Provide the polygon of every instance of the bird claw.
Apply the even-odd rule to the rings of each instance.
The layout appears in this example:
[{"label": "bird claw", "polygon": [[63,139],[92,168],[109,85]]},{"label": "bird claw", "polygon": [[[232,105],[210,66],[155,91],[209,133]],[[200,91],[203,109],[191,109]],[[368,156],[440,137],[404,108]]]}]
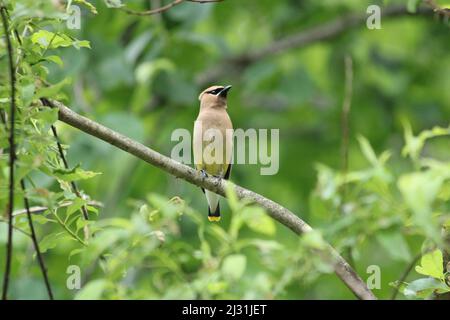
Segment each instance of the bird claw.
[{"label": "bird claw", "polygon": [[207,178],[208,176],[208,175],[204,169],[201,169],[200,172],[203,179]]}]

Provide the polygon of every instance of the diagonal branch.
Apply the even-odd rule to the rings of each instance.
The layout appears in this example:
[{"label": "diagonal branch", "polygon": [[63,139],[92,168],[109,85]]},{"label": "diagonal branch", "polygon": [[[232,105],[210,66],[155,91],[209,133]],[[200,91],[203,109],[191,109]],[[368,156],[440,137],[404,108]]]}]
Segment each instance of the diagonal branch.
[{"label": "diagonal branch", "polygon": [[[174,176],[195,185],[212,191],[222,196],[225,196],[225,190],[229,187],[233,188],[239,199],[247,199],[259,205],[266,210],[269,216],[281,223],[299,235],[305,233],[312,231],[312,228],[305,222],[286,208],[271,200],[250,190],[244,188],[227,181],[213,177],[204,178],[198,171],[186,165],[182,164],[151,149],[125,136],[74,112],[59,102],[51,100],[49,105],[59,109],[59,120],[88,134],[106,142],[149,163]],[[337,275],[358,298],[367,300],[376,298],[363,281],[333,247],[327,245],[320,253],[322,258],[333,265],[334,270]]]},{"label": "diagonal branch", "polygon": [[[334,38],[354,28],[365,25],[368,15],[365,13],[351,13],[326,23],[316,26],[310,28],[274,41],[265,47],[255,51],[236,55],[226,58],[219,64],[216,63],[212,68],[199,75],[196,80],[197,84],[202,87],[215,82],[220,79],[225,75],[229,75],[231,71],[238,74],[243,69],[256,62],[263,59],[289,50],[302,48],[315,43]],[[385,8],[381,11],[382,18],[410,15],[405,5],[393,5]],[[415,14],[428,14],[432,13],[432,9],[423,8],[419,8]]]},{"label": "diagonal branch", "polygon": [[433,11],[447,18],[447,19],[450,18],[450,10],[447,6],[447,8],[442,7],[435,2],[434,0],[425,0],[424,3],[425,3],[430,7],[434,10]]}]

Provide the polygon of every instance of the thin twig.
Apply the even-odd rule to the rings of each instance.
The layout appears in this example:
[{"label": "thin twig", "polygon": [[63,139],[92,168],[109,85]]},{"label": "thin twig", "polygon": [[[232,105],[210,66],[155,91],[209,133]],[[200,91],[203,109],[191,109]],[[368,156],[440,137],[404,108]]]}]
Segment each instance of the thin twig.
[{"label": "thin twig", "polygon": [[[29,210],[31,214],[36,214],[41,213],[49,209],[48,207],[44,206],[34,206],[29,208]],[[88,201],[87,205],[95,207],[99,207],[101,208],[103,207],[103,203],[96,201]],[[13,217],[27,213],[27,209],[18,209],[20,210],[15,210],[13,213]],[[62,208],[70,206],[70,205],[74,203],[70,201],[69,202],[65,202],[60,204],[57,208]]]},{"label": "thin twig", "polygon": [[[64,122],[90,135],[102,140],[123,150],[176,177],[183,179],[192,184],[205,188],[222,196],[226,196],[226,189],[231,188],[239,199],[244,199],[257,204],[266,210],[267,214],[290,229],[298,235],[310,232],[313,230],[309,225],[292,212],[277,203],[254,192],[234,184],[232,182],[210,176],[206,178],[196,170],[186,165],[180,163],[153,150],[125,136],[74,112],[58,101],[50,100],[50,106],[59,109],[59,120]],[[376,298],[368,288],[366,284],[356,273],[352,268],[332,246],[326,245],[323,250],[319,251],[321,259],[333,266],[334,270],[336,274],[358,298],[363,299],[371,300]]]},{"label": "thin twig", "polygon": [[[353,87],[353,63],[350,55],[346,55],[344,60],[345,68],[345,90],[342,108],[341,121],[341,129],[342,131],[341,136],[341,151],[342,171],[343,181],[341,187],[341,193],[340,212],[345,213],[345,204],[347,200],[347,179],[349,156],[349,118],[351,107]],[[347,249],[347,258],[351,266],[354,267],[354,263],[351,245]]]},{"label": "thin twig", "polygon": [[[54,125],[51,125],[51,129],[54,137],[56,141],[59,154],[65,168],[65,169],[69,169],[68,161],[67,160],[64,153],[61,143],[60,143],[56,128]],[[83,199],[82,195],[81,194],[75,181],[71,181],[70,183],[72,190],[78,198]],[[89,217],[87,207],[83,204],[80,209],[85,220],[89,220]],[[84,232],[85,240],[89,240],[89,228],[87,224],[84,228]],[[48,101],[45,99],[41,99],[41,101],[44,105],[48,105]]]},{"label": "thin twig", "polygon": [[14,191],[15,183],[14,176],[15,158],[16,160],[15,149],[14,130],[15,128],[16,90],[15,86],[16,82],[12,45],[9,33],[9,26],[7,17],[6,8],[2,5],[0,8],[1,16],[6,40],[7,44],[11,91],[10,119],[9,136],[9,194],[7,211],[8,219],[8,230],[6,250],[6,258],[5,271],[3,281],[2,299],[7,300],[11,268],[13,245],[13,218],[12,214],[14,206]]},{"label": "thin twig", "polygon": [[20,182],[22,190],[24,194],[23,201],[24,199],[24,205],[27,212],[27,216],[31,233],[31,237],[37,256],[39,264],[44,280],[48,295],[50,300],[53,300],[53,295],[49,280],[48,278],[47,271],[39,246],[33,223],[28,200],[26,196],[26,189],[25,184],[22,178]]},{"label": "thin twig", "polygon": [[[56,141],[59,154],[65,168],[65,169],[69,169],[69,166],[66,158],[61,144],[59,140],[59,137],[57,133],[56,127],[52,124],[51,129],[53,134]],[[73,191],[76,195],[78,197],[82,199],[84,199],[79,191],[77,184],[73,181],[70,182]],[[85,219],[85,220],[89,220],[88,214],[85,206],[82,206],[82,212]]]},{"label": "thin twig", "polygon": [[141,16],[152,15],[164,12],[177,5],[181,4],[185,0],[176,0],[164,6],[155,9],[144,11],[139,11],[131,9],[125,7],[121,7],[120,9],[125,12],[129,14]]},{"label": "thin twig", "polygon": [[[20,232],[26,236],[31,238],[31,234],[30,234],[24,230],[20,228],[13,225],[13,228],[19,232]],[[4,219],[0,218],[0,222],[3,223],[8,224],[8,221]]]},{"label": "thin twig", "polygon": [[347,187],[346,178],[348,171],[349,145],[349,118],[351,107],[353,87],[353,64],[351,56],[347,55],[345,58],[345,94],[342,107],[341,122],[342,137],[341,146],[342,172],[343,177],[342,194],[342,204],[344,204],[346,200],[347,192]]},{"label": "thin twig", "polygon": [[87,246],[87,243],[80,238],[79,238],[77,234],[70,229],[61,219],[58,215],[56,211],[57,210],[52,210],[52,212],[55,217],[57,221],[61,226],[64,230],[65,230],[71,235],[74,240],[76,240],[84,246]]},{"label": "thin twig", "polygon": [[221,2],[224,0],[175,0],[172,2],[167,4],[167,5],[154,9],[143,11],[139,11],[131,9],[124,7],[120,7],[121,10],[129,14],[141,16],[145,16],[157,14],[164,12],[184,2],[201,3],[199,4],[206,3],[210,3]]},{"label": "thin twig", "polygon": [[225,0],[185,0],[189,2],[204,4],[205,3],[212,3],[221,2]]},{"label": "thin twig", "polygon": [[398,281],[398,283],[394,289],[393,294],[392,292],[391,300],[395,300],[399,292],[400,287],[403,282],[405,281],[409,274],[417,263],[421,258],[423,255],[423,253],[418,253],[408,265],[401,277]]}]

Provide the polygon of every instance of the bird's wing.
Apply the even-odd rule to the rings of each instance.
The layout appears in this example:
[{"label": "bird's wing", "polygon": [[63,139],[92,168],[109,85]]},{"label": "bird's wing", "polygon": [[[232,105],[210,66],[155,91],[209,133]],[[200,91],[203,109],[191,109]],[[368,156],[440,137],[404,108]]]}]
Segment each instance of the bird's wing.
[{"label": "bird's wing", "polygon": [[232,163],[228,164],[228,167],[225,174],[223,178],[226,180],[230,179],[228,178],[230,177],[232,164],[230,164]]}]

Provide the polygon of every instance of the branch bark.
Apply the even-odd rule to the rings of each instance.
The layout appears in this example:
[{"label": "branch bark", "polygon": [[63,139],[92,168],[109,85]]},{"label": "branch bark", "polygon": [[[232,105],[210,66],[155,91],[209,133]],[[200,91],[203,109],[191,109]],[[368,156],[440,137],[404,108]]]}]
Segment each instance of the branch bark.
[{"label": "branch bark", "polygon": [[[204,178],[198,171],[186,165],[177,162],[139,143],[94,121],[80,115],[71,110],[58,101],[49,100],[50,106],[59,109],[59,120],[88,134],[104,141],[119,148],[176,177],[184,180],[194,185],[210,190],[222,196],[225,196],[225,191],[229,187],[233,188],[236,194],[239,199],[247,199],[257,204],[266,210],[267,214],[290,229],[298,235],[312,231],[312,228],[304,221],[287,209],[275,202],[259,194],[225,180],[212,177],[208,177]],[[339,254],[336,250],[329,245],[321,251],[322,258],[332,264],[336,274],[358,298],[366,300],[371,300],[376,298],[363,281],[343,258]]]},{"label": "branch bark", "polygon": [[[368,17],[366,13],[351,13],[331,21],[285,37],[275,41],[263,48],[249,53],[239,54],[231,57],[225,58],[223,62],[219,64],[215,63],[214,67],[199,75],[196,81],[199,86],[203,87],[216,82],[225,75],[229,75],[231,71],[238,73],[243,69],[256,62],[263,59],[288,50],[302,48],[315,43],[336,37],[351,29],[365,24]],[[410,15],[405,5],[393,5],[382,9],[382,18]],[[428,8],[419,8],[415,14],[429,14],[433,11]]]}]

